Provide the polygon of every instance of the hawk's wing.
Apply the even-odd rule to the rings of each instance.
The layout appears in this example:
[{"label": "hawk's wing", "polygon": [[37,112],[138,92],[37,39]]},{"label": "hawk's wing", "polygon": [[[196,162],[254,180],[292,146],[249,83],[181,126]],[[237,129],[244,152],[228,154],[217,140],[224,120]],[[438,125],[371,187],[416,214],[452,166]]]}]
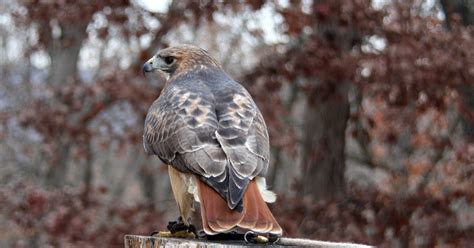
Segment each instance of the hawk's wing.
[{"label": "hawk's wing", "polygon": [[265,175],[268,167],[269,157],[269,145],[267,129],[262,116],[256,105],[247,91],[241,86],[236,84],[231,89],[227,89],[217,94],[218,104],[216,108],[219,124],[216,136],[221,146],[230,162],[230,169],[228,174],[229,186],[228,196],[227,200],[231,206],[238,204],[250,180],[257,175]]},{"label": "hawk's wing", "polygon": [[145,121],[144,142],[145,151],[159,156],[164,162],[172,165],[182,172],[192,172],[196,174],[225,198],[231,208],[235,208],[241,200],[249,181],[254,177],[266,173],[268,165],[269,151],[268,135],[264,121],[257,107],[247,91],[241,86],[236,83],[221,90],[208,88],[203,82],[197,81],[190,85],[168,84],[160,97],[151,106]]},{"label": "hawk's wing", "polygon": [[207,177],[211,176],[218,177],[222,175],[225,170],[226,158],[215,137],[214,133],[218,126],[216,115],[212,103],[213,102],[212,95],[198,94],[201,92],[192,92],[182,88],[181,87],[166,87],[158,99],[154,102],[150,108],[145,121],[145,126],[143,140],[145,151],[149,154],[155,154],[166,163],[172,165],[182,172],[192,172]]}]

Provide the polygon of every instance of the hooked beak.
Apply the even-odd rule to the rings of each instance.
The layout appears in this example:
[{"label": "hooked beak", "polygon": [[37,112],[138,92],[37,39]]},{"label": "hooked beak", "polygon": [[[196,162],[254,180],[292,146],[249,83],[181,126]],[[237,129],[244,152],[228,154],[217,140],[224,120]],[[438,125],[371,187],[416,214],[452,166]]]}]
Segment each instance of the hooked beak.
[{"label": "hooked beak", "polygon": [[142,72],[144,76],[145,74],[146,73],[151,72],[155,70],[154,66],[153,68],[153,63],[154,57],[153,57],[145,63],[142,68]]}]

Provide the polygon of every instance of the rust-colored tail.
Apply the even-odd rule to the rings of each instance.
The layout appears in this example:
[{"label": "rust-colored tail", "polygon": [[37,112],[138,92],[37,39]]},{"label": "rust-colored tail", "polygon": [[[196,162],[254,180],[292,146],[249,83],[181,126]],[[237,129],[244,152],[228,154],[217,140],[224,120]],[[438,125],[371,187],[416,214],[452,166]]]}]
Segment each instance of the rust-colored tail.
[{"label": "rust-colored tail", "polygon": [[195,180],[198,181],[199,195],[201,206],[201,212],[203,227],[205,232],[210,235],[219,233],[223,233],[238,228],[246,229],[259,233],[270,233],[278,235],[281,235],[282,229],[270,211],[267,205],[263,200],[256,182],[253,179],[249,184],[243,198],[243,210],[239,212],[235,210],[231,210],[224,199],[213,189],[205,183],[200,180]]}]

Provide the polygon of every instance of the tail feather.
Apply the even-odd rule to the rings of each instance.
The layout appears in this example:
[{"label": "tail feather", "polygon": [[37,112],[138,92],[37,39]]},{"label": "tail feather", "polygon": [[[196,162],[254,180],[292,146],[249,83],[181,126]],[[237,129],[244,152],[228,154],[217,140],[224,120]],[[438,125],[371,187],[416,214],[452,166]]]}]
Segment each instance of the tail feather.
[{"label": "tail feather", "polygon": [[236,228],[241,228],[251,230],[258,233],[266,233],[281,234],[282,230],[263,199],[255,180],[251,180],[243,197],[243,210],[239,212],[239,211],[230,209],[226,201],[214,190],[205,183],[197,179],[198,183],[199,195],[201,206],[201,214],[204,231],[208,234],[224,233],[232,230]]},{"label": "tail feather", "polygon": [[[270,232],[273,227],[273,223],[277,223],[260,194],[258,187],[250,188],[248,193],[245,193],[249,196],[248,200],[249,204],[248,211],[254,211],[259,218],[259,221],[256,222],[253,228],[263,233]],[[265,207],[262,207],[262,203],[263,205]]]},{"label": "tail feather", "polygon": [[259,220],[259,210],[255,202],[256,200],[253,194],[247,193],[252,190],[253,190],[253,187],[249,187],[247,191],[244,196],[244,204],[243,211],[245,211],[243,214],[245,217],[238,225],[243,228],[247,228],[249,229],[255,226]]},{"label": "tail feather", "polygon": [[[224,232],[232,227],[232,223],[236,223],[240,221],[243,216],[237,211],[233,211],[229,209],[227,204],[220,195],[205,183],[197,179],[198,184],[201,206],[201,211],[203,226],[205,231],[209,230],[213,230],[212,234]],[[220,209],[224,210],[226,211],[215,211]]]}]

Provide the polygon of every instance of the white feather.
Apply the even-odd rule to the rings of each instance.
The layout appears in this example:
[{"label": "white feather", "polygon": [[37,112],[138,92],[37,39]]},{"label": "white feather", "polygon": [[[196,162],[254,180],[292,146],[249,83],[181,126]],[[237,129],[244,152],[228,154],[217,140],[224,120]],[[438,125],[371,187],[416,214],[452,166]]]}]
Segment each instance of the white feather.
[{"label": "white feather", "polygon": [[264,201],[270,203],[272,203],[276,201],[276,194],[272,191],[268,190],[266,182],[266,179],[263,177],[256,177],[256,179],[257,185]]}]

